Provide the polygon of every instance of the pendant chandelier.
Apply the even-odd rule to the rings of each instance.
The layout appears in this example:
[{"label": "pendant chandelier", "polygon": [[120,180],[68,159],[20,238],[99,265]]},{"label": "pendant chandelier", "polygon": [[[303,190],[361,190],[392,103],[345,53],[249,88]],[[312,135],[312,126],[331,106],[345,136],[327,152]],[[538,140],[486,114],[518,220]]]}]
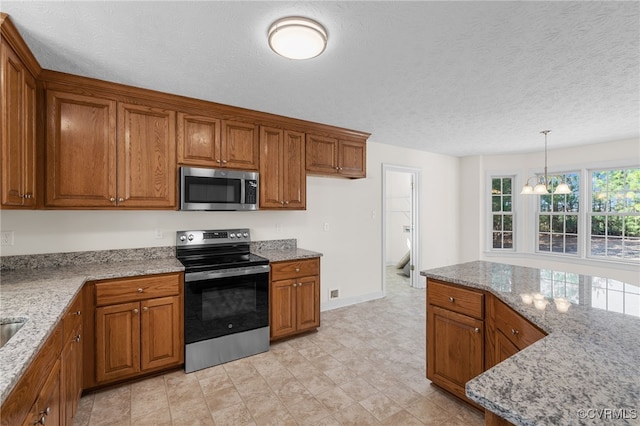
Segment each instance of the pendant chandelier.
[{"label": "pendant chandelier", "polygon": [[[539,133],[544,134],[545,140],[545,147],[544,176],[540,176],[538,179],[538,183],[533,188],[530,184],[531,179],[536,179],[535,176],[529,178],[526,183],[522,188],[521,195],[542,195],[549,194],[549,185],[547,165],[547,136],[552,130],[544,130]],[[572,192],[569,186],[565,182],[561,182],[556,188],[553,193],[556,194],[569,194]]]}]

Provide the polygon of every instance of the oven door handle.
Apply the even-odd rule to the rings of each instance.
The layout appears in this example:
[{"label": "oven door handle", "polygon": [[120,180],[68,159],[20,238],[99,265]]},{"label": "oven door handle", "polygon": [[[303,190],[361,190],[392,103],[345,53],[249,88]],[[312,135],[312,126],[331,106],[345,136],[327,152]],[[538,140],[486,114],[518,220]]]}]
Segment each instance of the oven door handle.
[{"label": "oven door handle", "polygon": [[224,278],[238,276],[242,276],[266,273],[270,271],[270,265],[258,265],[245,268],[240,268],[231,270],[198,272],[188,273],[185,274],[185,282],[191,282],[212,279]]}]

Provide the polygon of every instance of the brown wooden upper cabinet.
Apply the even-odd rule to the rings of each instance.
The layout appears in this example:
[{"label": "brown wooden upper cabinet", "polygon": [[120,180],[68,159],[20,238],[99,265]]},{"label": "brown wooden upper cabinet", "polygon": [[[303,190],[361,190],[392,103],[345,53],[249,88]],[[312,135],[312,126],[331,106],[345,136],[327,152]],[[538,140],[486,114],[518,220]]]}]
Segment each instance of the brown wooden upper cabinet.
[{"label": "brown wooden upper cabinet", "polygon": [[260,209],[281,209],[304,210],[306,206],[305,140],[305,134],[284,129],[262,126],[260,130],[260,195],[259,199]]},{"label": "brown wooden upper cabinet", "polygon": [[258,170],[259,146],[257,127],[253,124],[239,121],[223,120],[213,117],[178,113],[178,163],[188,165],[208,167],[221,167],[248,170]]},{"label": "brown wooden upper cabinet", "polygon": [[306,171],[312,174],[353,178],[362,178],[366,177],[366,141],[345,140],[332,137],[311,134],[307,134],[306,141]]},{"label": "brown wooden upper cabinet", "polygon": [[154,106],[119,102],[105,97],[89,96],[55,90],[46,90],[47,116],[46,151],[46,189],[45,206],[71,208],[133,208],[176,209],[175,117],[175,112]]},{"label": "brown wooden upper cabinet", "polygon": [[[1,203],[3,208],[33,208],[36,203],[36,191],[35,184],[36,178],[35,156],[36,98],[36,81],[34,77],[4,37],[0,37],[1,87],[2,96],[0,105],[2,125],[1,136],[2,155],[1,190]],[[5,28],[3,24],[3,36]]]}]

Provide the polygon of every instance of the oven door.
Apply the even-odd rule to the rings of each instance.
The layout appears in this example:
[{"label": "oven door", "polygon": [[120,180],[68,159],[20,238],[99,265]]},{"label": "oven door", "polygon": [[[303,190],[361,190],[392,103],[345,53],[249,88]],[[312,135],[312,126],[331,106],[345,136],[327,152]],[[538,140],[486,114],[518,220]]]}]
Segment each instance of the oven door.
[{"label": "oven door", "polygon": [[185,320],[185,344],[188,344],[269,326],[269,297],[268,293],[270,268],[267,264],[245,268],[218,271],[191,273],[185,274],[185,306],[184,310]]}]

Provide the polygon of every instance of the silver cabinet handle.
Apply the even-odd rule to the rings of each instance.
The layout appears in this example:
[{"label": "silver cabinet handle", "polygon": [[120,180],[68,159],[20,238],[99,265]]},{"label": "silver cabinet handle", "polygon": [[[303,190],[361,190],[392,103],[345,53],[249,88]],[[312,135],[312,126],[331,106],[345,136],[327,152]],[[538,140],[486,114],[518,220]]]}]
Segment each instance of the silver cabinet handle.
[{"label": "silver cabinet handle", "polygon": [[447,299],[452,303],[454,303],[455,299],[455,298],[451,296]]},{"label": "silver cabinet handle", "polygon": [[81,339],[81,335],[78,334],[74,339],[75,342],[79,343]]},{"label": "silver cabinet handle", "polygon": [[118,202],[123,202],[124,200],[124,198],[120,197],[119,199],[118,197]]},{"label": "silver cabinet handle", "polygon": [[512,334],[515,335],[519,334],[519,331],[515,329],[512,328],[511,331]]},{"label": "silver cabinet handle", "polygon": [[143,293],[144,289],[143,291],[143,288],[138,288],[137,291],[139,293]]},{"label": "silver cabinet handle", "polygon": [[115,198],[113,197],[112,197],[108,200],[111,202],[115,202]]},{"label": "silver cabinet handle", "polygon": [[134,315],[135,314],[138,314],[139,312],[139,311],[137,308],[133,310]]},{"label": "silver cabinet handle", "polygon": [[223,165],[224,164],[227,164],[229,162],[226,160],[222,160]]},{"label": "silver cabinet handle", "polygon": [[143,311],[146,311],[144,312],[148,311],[148,307],[144,306],[146,307],[143,307]]},{"label": "silver cabinet handle", "polygon": [[295,271],[296,272],[300,272],[300,268],[296,268]]},{"label": "silver cabinet handle", "polygon": [[74,314],[78,316],[82,315],[81,314],[81,311],[79,310],[74,313]]},{"label": "silver cabinet handle", "polygon": [[297,285],[297,283],[295,283],[294,282],[293,287],[296,287]]},{"label": "silver cabinet handle", "polygon": [[481,332],[480,331],[480,330],[477,326],[475,329],[474,327],[474,332],[477,333]]}]

